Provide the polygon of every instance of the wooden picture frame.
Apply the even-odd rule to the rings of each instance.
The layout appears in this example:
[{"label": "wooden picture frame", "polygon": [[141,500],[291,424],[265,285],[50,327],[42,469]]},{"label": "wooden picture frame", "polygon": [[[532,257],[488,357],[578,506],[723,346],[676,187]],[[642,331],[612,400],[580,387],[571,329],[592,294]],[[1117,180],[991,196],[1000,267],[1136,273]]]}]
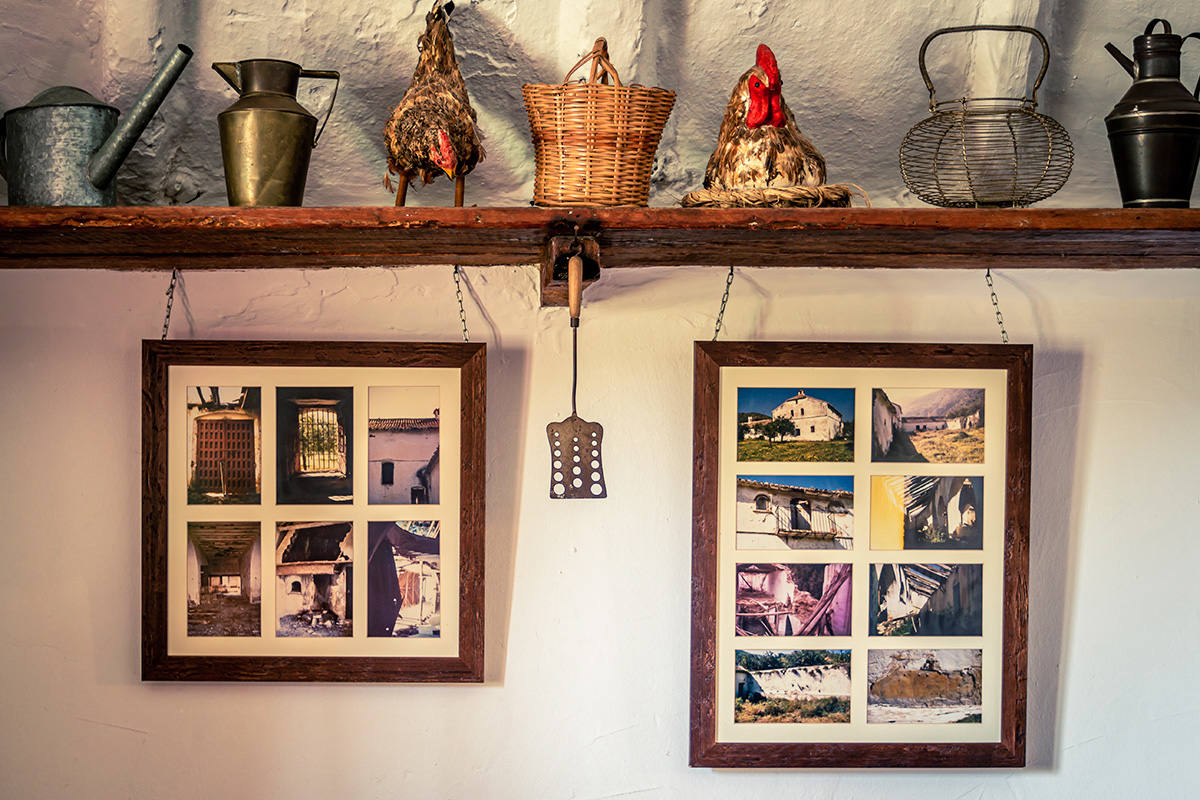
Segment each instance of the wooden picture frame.
[{"label": "wooden picture frame", "polygon": [[691,767],[1021,767],[1025,761],[1025,729],[1032,351],[1028,345],[699,342],[695,343],[691,709]]},{"label": "wooden picture frame", "polygon": [[143,341],[143,424],[142,679],[208,681],[481,682],[484,662],[485,344],[375,342]]}]

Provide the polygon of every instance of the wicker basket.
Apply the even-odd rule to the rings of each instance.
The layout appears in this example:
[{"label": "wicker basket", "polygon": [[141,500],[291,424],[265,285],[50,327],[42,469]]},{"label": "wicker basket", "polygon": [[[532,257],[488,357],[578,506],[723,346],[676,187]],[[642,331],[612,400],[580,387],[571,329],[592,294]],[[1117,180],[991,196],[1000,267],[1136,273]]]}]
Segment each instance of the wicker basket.
[{"label": "wicker basket", "polygon": [[[622,85],[617,72],[609,60],[605,38],[598,38],[592,50],[570,70],[561,85],[525,84],[522,88],[535,150],[536,172],[533,204],[541,206],[646,206],[652,167],[660,136],[674,104],[675,93],[666,89]],[[569,83],[574,72],[591,60],[591,74],[586,82]]]}]

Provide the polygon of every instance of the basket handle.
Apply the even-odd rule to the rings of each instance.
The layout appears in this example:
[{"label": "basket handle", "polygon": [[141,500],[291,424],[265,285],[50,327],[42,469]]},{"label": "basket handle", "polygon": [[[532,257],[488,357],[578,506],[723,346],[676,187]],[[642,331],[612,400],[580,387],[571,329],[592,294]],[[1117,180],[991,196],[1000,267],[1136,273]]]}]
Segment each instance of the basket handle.
[{"label": "basket handle", "polygon": [[1016,25],[972,25],[968,26],[949,27],[936,30],[925,39],[919,51],[919,64],[922,77],[930,95],[930,110],[934,112],[936,105],[935,90],[926,66],[925,57],[928,46],[935,38],[944,34],[985,30],[1024,32],[1036,38],[1041,45],[1043,57],[1041,68],[1035,81],[1031,97],[1022,99],[1036,108],[1036,95],[1048,68],[1049,54],[1048,44],[1044,36],[1037,30],[1031,27]]},{"label": "basket handle", "polygon": [[600,36],[596,41],[591,51],[583,56],[569,71],[562,82],[564,85],[569,83],[572,76],[577,70],[590,60],[592,61],[591,70],[587,83],[592,84],[600,83],[607,85],[610,77],[617,88],[622,86],[617,70],[612,64],[609,58],[606,39]]}]

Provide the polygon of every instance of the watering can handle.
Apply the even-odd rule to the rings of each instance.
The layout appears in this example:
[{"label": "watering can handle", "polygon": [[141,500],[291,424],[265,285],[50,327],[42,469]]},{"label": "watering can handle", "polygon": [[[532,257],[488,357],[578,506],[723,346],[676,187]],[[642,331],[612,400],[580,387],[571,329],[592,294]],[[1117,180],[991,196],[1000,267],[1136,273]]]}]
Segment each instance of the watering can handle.
[{"label": "watering can handle", "polygon": [[[1181,48],[1184,41],[1185,43],[1187,39],[1195,38],[1200,41],[1200,32],[1194,32],[1184,37],[1181,43]],[[1198,77],[1196,87],[1193,93],[1194,98],[1200,100],[1200,77]]]},{"label": "watering can handle", "polygon": [[930,94],[930,110],[934,112],[936,105],[935,90],[926,66],[925,57],[928,46],[936,37],[949,33],[970,32],[983,30],[1025,32],[1036,38],[1041,45],[1043,55],[1042,64],[1034,84],[1031,97],[1026,100],[1035,108],[1037,104],[1036,96],[1048,68],[1049,54],[1048,44],[1044,36],[1037,30],[1031,27],[1016,25],[971,25],[969,26],[948,27],[936,30],[925,39],[919,51],[919,63],[921,75]]},{"label": "watering can handle", "polygon": [[323,79],[330,79],[335,81],[333,92],[329,102],[325,117],[320,128],[314,137],[313,145],[314,149],[330,117],[337,93],[340,82],[340,75],[338,71],[326,70],[311,70],[303,69],[300,73],[300,78]]}]

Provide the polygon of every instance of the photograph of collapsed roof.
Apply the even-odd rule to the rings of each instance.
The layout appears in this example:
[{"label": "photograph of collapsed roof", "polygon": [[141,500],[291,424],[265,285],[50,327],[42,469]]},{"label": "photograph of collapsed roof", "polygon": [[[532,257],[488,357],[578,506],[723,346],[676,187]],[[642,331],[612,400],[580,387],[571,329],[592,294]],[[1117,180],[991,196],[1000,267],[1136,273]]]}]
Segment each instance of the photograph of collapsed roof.
[{"label": "photograph of collapsed roof", "polygon": [[351,522],[286,522],[277,524],[276,567],[276,591],[277,637],[347,637],[352,635],[353,597],[353,535]]},{"label": "photograph of collapsed roof", "polygon": [[736,568],[736,634],[740,636],[801,636],[814,635],[845,636],[850,634],[851,620],[851,565],[846,563],[817,564],[738,564]]},{"label": "photograph of collapsed roof", "polygon": [[871,564],[870,573],[870,634],[894,636],[918,635],[925,636],[977,636],[982,634],[983,564]]},{"label": "photograph of collapsed roof", "polygon": [[437,521],[409,521],[368,523],[368,637],[441,637],[441,600],[440,545],[441,523]]}]

